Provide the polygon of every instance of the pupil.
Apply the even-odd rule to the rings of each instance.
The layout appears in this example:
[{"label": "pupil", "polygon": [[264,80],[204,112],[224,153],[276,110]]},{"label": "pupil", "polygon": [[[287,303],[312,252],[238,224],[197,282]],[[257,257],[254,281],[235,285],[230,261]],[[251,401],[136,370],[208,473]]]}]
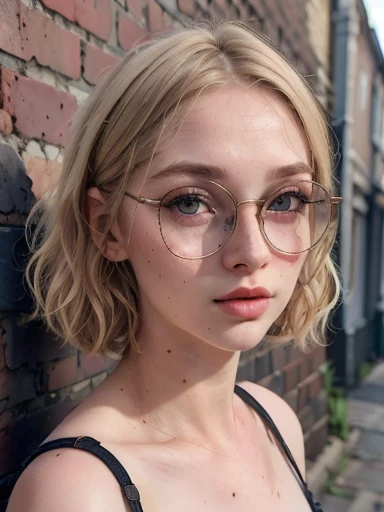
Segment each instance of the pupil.
[{"label": "pupil", "polygon": [[199,201],[194,197],[187,197],[180,202],[179,206],[179,210],[183,213],[185,213],[192,214],[197,212],[199,205]]}]

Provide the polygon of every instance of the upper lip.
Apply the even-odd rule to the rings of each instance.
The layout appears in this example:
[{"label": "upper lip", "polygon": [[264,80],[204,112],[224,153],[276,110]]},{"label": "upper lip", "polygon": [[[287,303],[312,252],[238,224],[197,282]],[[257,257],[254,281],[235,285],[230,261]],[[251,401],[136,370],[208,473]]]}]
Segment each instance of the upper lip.
[{"label": "upper lip", "polygon": [[233,299],[240,299],[261,298],[269,298],[273,295],[264,287],[260,287],[250,288],[242,287],[236,289],[229,293],[215,300],[217,301],[221,301]]}]

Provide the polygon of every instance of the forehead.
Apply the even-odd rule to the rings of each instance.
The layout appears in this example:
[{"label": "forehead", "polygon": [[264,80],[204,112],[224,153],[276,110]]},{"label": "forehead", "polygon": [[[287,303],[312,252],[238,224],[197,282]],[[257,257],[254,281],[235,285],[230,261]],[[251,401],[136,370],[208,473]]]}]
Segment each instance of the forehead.
[{"label": "forehead", "polygon": [[232,175],[242,174],[245,180],[247,169],[257,169],[260,177],[271,168],[288,165],[297,162],[309,163],[308,146],[304,135],[290,107],[277,93],[260,86],[247,87],[228,85],[218,89],[203,93],[197,98],[172,137],[166,137],[160,145],[160,149],[154,158],[148,173],[148,179],[154,178],[165,167],[181,161],[200,162],[223,168]]}]

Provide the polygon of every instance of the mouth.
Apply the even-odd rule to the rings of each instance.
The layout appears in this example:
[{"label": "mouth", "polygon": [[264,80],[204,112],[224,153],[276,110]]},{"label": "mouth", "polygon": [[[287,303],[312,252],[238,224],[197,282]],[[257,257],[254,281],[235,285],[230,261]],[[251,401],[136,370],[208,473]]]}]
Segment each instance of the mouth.
[{"label": "mouth", "polygon": [[213,301],[219,306],[219,308],[227,314],[243,319],[248,320],[257,319],[266,312],[269,306],[272,295],[267,289],[260,287],[252,289],[242,288],[235,290],[224,296]]}]

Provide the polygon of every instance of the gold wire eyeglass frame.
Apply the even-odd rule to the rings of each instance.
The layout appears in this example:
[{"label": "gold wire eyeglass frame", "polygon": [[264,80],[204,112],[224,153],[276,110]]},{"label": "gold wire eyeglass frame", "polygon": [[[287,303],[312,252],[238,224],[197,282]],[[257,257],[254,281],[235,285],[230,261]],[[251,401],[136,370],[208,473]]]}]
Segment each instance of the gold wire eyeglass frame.
[{"label": "gold wire eyeglass frame", "polygon": [[[162,239],[165,245],[170,252],[178,258],[191,260],[204,259],[218,252],[229,240],[236,229],[239,205],[254,205],[257,207],[256,218],[263,237],[268,244],[276,251],[283,254],[296,255],[308,252],[317,246],[323,238],[336,217],[336,208],[342,201],[342,197],[338,196],[331,196],[324,186],[316,182],[312,181],[302,180],[298,182],[294,182],[279,189],[265,199],[249,199],[238,202],[230,191],[220,184],[214,181],[206,180],[207,183],[213,184],[228,194],[232,200],[234,207],[234,219],[232,228],[227,238],[218,248],[206,255],[202,256],[191,257],[181,256],[177,254],[168,246],[163,234],[161,222],[161,216],[160,211],[164,198],[173,192],[194,185],[189,185],[173,189],[168,192],[160,199],[152,199],[141,196],[137,196],[129,192],[125,192],[124,195],[142,204],[157,208],[158,212],[158,221]],[[264,223],[264,215],[266,210],[266,206],[275,196],[278,197],[281,192],[287,188],[287,186],[293,186],[301,183],[317,186],[321,188],[329,199],[330,208],[328,221],[323,233],[317,242],[305,250],[293,253],[284,251],[276,247],[269,239],[265,232]],[[313,201],[307,200],[305,204],[316,203],[319,201]]]}]

